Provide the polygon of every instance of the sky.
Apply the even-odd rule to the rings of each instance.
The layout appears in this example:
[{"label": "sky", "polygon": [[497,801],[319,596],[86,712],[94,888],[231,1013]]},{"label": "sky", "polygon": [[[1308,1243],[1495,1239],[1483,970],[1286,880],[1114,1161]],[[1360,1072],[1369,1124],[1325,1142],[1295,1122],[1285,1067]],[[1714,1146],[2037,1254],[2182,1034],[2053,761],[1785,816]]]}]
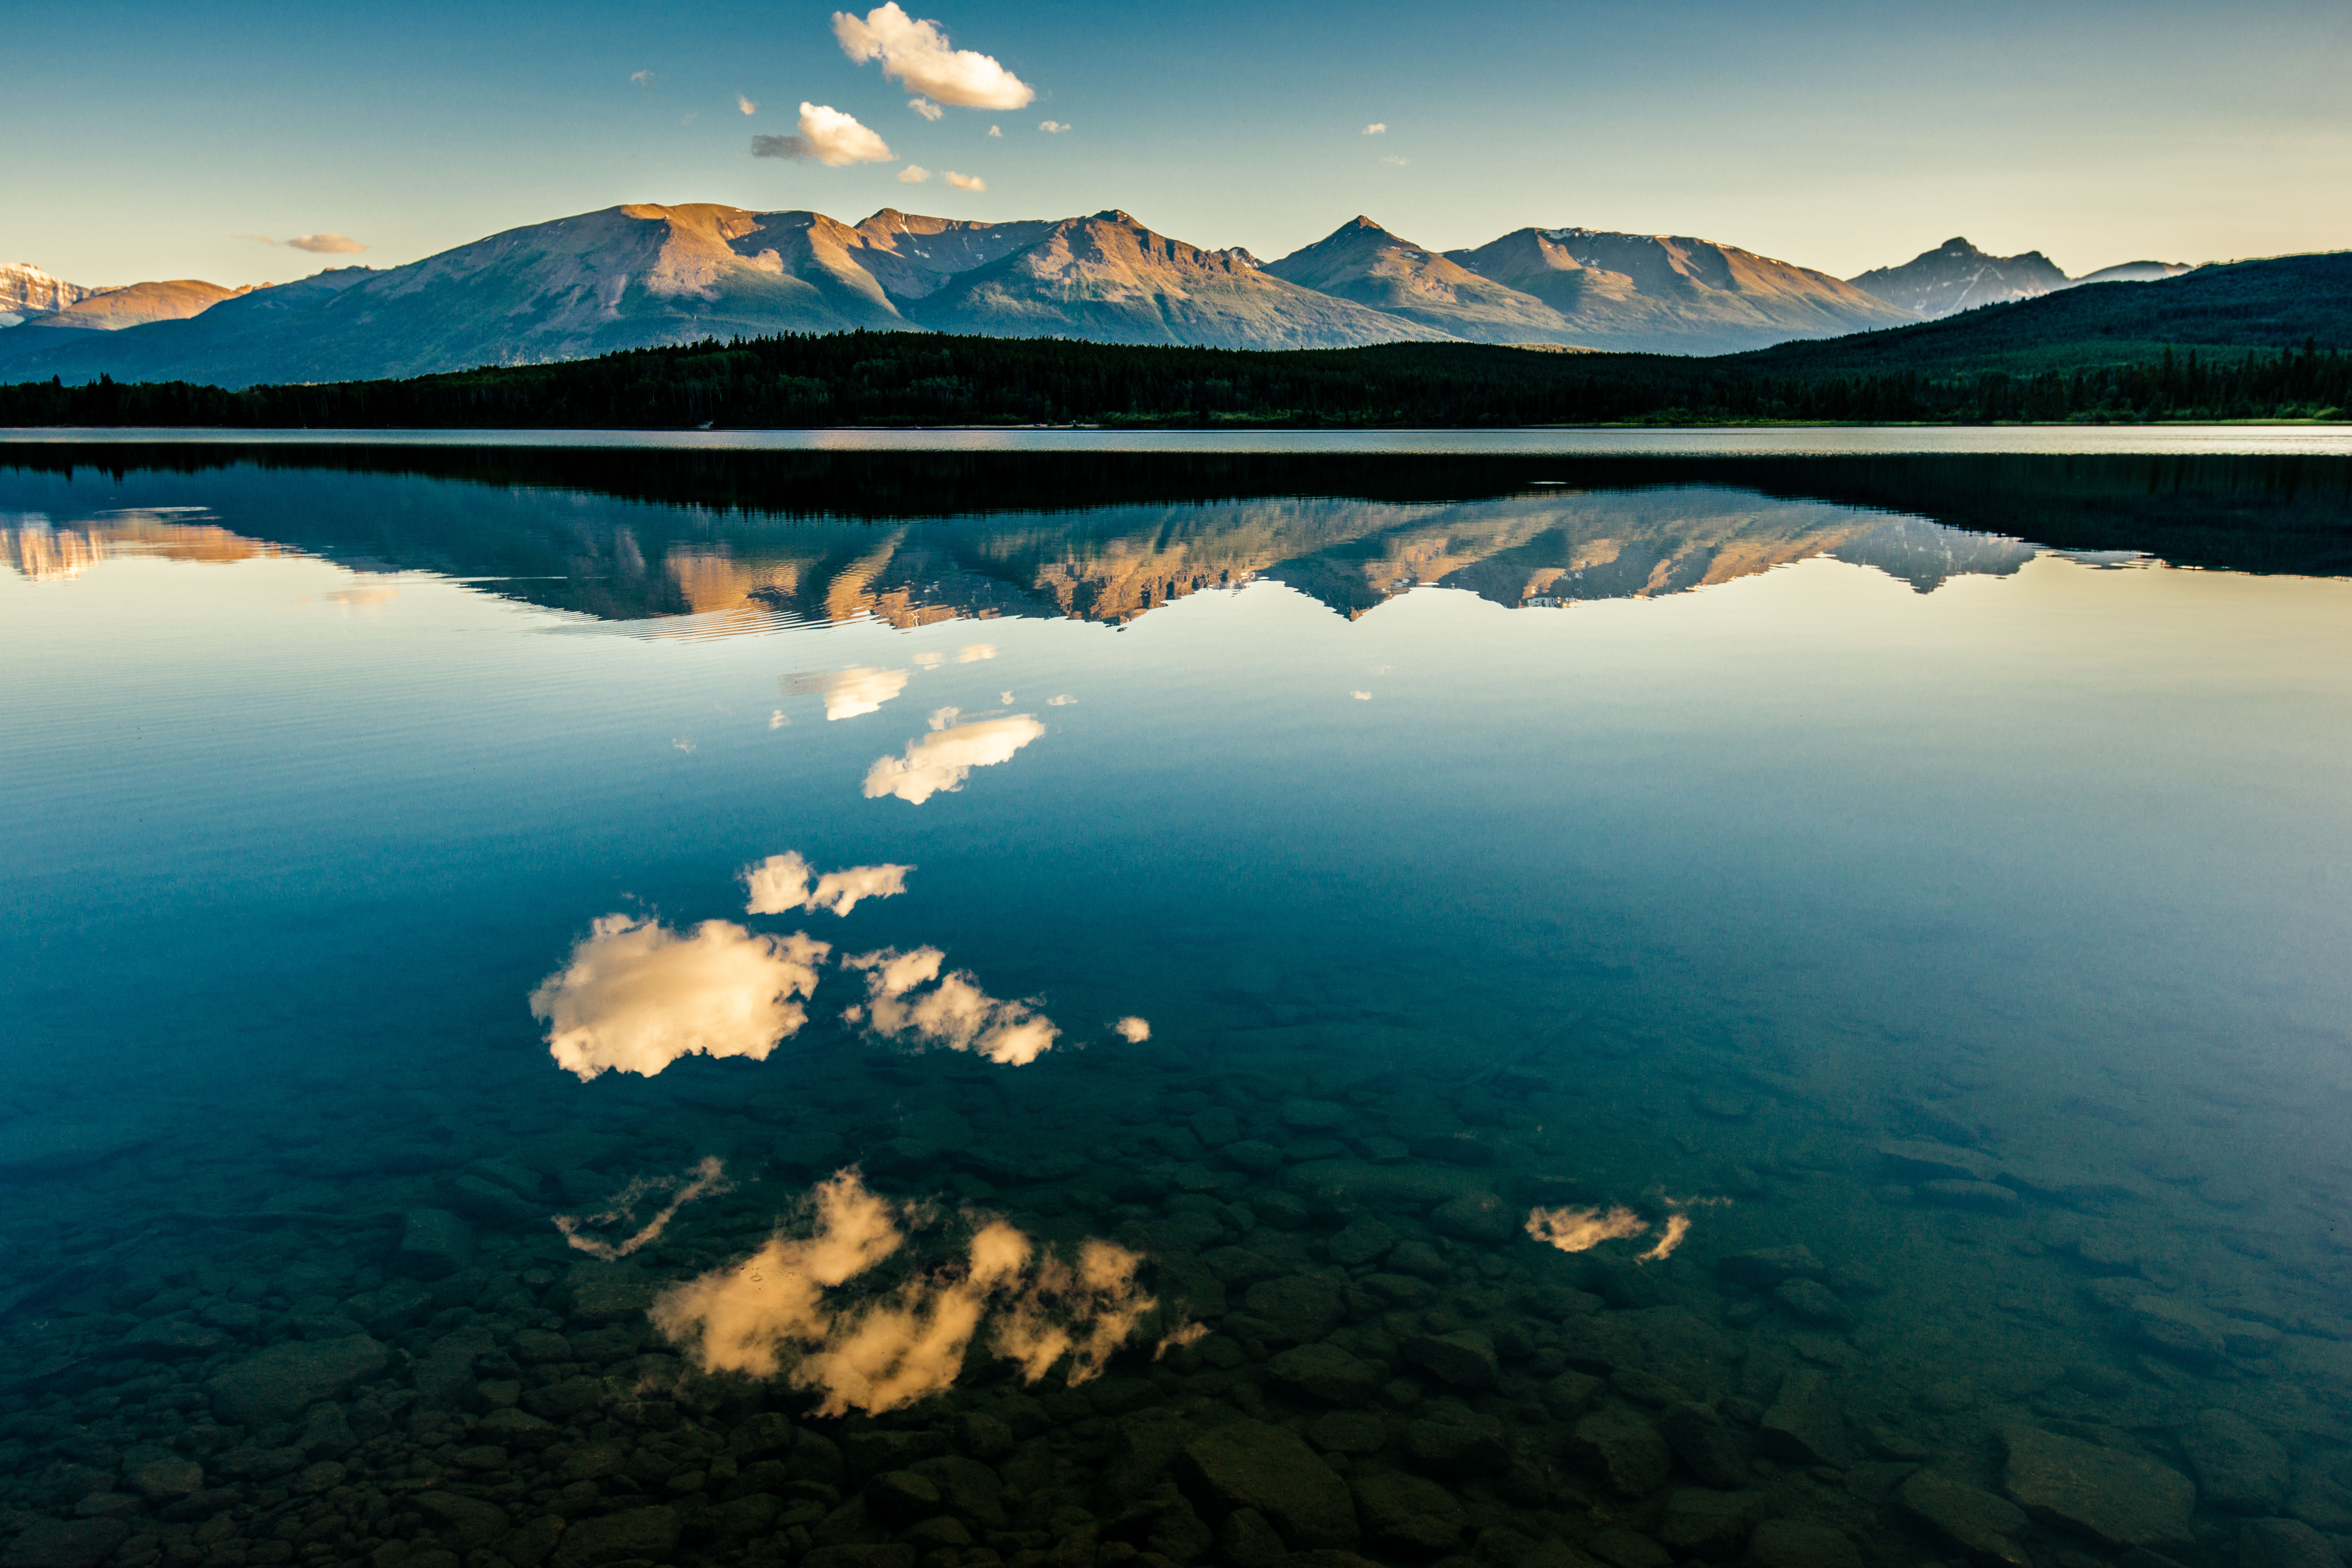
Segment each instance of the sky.
[{"label": "sky", "polygon": [[[286,280],[333,265],[397,266],[499,231],[627,202],[717,202],[760,210],[813,208],[853,223],[882,206],[984,220],[1061,216],[1119,207],[1175,238],[1278,258],[1361,214],[1433,248],[1477,245],[1528,225],[1693,235],[1843,276],[1902,261],[1958,235],[1998,255],[2038,248],[2073,275],[2134,258],[2204,262],[2352,245],[2352,7],[2336,0],[2242,4],[1717,5],[1427,4],[1123,5],[919,0],[906,15],[995,65],[951,79],[997,106],[909,101],[906,50],[854,59],[824,4],[94,4],[5,30],[40,42],[0,58],[0,256],[86,285],[194,277],[230,285]],[[803,103],[856,120],[870,163],[753,155],[754,139],[801,136]]]}]

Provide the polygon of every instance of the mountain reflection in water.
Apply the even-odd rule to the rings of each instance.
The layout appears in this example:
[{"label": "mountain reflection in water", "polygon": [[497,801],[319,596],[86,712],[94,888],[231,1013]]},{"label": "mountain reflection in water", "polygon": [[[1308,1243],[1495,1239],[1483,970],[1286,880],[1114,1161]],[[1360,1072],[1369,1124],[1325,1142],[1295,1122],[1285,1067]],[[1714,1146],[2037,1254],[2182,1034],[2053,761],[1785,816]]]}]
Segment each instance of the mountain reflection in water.
[{"label": "mountain reflection in water", "polygon": [[[1151,453],[1069,457],[822,454],[634,454],[621,469],[604,454],[289,450],[189,461],[186,449],[109,449],[108,463],[208,472],[222,503],[201,519],[119,506],[125,470],[94,471],[69,447],[19,459],[18,473],[56,501],[0,531],[6,558],[29,577],[58,580],[108,552],[222,561],[284,550],[320,554],[359,570],[422,569],[475,581],[487,592],[611,621],[653,622],[656,635],[723,635],[785,625],[875,619],[906,630],[947,620],[1055,616],[1122,625],[1192,594],[1271,578],[1354,618],[1419,585],[1460,589],[1510,608],[1685,593],[1822,555],[1877,569],[1928,593],[1956,575],[2013,574],[2046,547],[2105,565],[2148,556],[2188,564],[2335,574],[2350,563],[2343,473],[2326,459],[2231,458],[1534,460],[1219,458]],[[274,493],[267,512],[236,500],[266,481]],[[115,506],[83,501],[99,488]]]}]

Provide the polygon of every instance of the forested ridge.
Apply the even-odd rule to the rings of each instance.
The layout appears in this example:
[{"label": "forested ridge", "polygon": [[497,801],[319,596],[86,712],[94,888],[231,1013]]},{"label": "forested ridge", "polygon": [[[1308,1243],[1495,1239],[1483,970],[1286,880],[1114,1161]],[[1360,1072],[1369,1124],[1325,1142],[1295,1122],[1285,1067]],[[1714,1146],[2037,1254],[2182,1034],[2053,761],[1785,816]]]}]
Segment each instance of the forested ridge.
[{"label": "forested ridge", "polygon": [[1871,374],[1781,374],[1756,354],[1706,360],[1658,356],[1559,354],[1485,345],[1399,344],[1349,350],[1268,353],[855,331],[824,336],[790,335],[629,351],[584,361],[484,369],[398,381],[258,386],[236,392],[184,383],[0,386],[0,425],[255,427],[661,428],[923,425],[1465,426],[1635,422],[1792,421],[1952,422],[2343,417],[2352,400],[2352,354],[2317,348],[2163,350],[2155,360],[2073,372],[1940,374],[1912,367]]}]

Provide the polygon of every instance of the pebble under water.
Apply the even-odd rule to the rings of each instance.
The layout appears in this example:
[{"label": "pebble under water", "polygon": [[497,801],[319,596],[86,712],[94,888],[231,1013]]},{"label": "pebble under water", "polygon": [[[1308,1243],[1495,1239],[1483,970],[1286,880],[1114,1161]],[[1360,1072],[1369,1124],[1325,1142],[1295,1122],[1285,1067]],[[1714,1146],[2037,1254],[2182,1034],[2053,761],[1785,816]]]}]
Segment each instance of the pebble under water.
[{"label": "pebble under water", "polygon": [[0,1079],[0,1568],[792,1566],[836,1568],[1657,1568],[1669,1563],[2314,1568],[2352,1556],[2347,852],[2352,846],[2352,511],[2335,460],[2143,458],[1730,463],[1036,461],[851,457],[114,452],[16,447],[0,464],[0,617],[5,1077]]}]

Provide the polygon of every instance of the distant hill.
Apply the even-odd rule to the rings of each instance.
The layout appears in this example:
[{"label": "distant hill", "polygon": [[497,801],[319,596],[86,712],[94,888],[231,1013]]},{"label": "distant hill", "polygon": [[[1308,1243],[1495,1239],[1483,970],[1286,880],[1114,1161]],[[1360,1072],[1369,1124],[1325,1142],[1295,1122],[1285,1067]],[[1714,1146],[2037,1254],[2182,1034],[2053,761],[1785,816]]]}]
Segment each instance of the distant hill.
[{"label": "distant hill", "polygon": [[2182,275],[2195,269],[2190,264],[2141,260],[2125,263],[2102,268],[2069,280],[2069,287],[2105,282],[2135,282],[2156,281]]},{"label": "distant hill", "polygon": [[1566,341],[1619,352],[1704,354],[1736,353],[1797,338],[1830,336],[1912,321],[1912,314],[1828,275],[1730,247],[1685,237],[1639,236],[1577,228],[1522,228],[1480,247],[1445,252],[1446,260],[1544,302],[1566,322]]}]

